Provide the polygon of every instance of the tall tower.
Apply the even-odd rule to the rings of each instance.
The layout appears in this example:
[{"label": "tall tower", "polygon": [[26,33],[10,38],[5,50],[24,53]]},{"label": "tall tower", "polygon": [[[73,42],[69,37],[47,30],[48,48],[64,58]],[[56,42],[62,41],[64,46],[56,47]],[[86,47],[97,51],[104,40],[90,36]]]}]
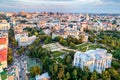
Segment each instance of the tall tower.
[{"label": "tall tower", "polygon": [[89,21],[90,17],[89,18],[89,14],[86,14],[86,20]]}]

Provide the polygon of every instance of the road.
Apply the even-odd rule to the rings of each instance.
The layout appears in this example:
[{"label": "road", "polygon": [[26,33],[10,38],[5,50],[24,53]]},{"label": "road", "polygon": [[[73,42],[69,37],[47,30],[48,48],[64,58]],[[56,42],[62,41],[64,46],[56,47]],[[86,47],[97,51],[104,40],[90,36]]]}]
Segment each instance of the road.
[{"label": "road", "polygon": [[17,65],[19,69],[19,76],[20,80],[26,80],[26,76],[25,65],[24,61],[25,61],[26,56],[22,55],[22,56],[15,58],[14,59],[14,64],[12,65]]}]

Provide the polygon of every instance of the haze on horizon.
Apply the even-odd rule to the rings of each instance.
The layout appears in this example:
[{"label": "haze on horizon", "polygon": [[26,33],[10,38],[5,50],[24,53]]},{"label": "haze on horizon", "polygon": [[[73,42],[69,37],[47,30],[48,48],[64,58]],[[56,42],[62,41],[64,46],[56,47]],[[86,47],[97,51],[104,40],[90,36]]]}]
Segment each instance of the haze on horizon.
[{"label": "haze on horizon", "polygon": [[81,12],[86,13],[120,13],[120,0],[0,0],[0,11],[11,12],[18,12],[22,10],[28,11],[29,12],[38,11],[55,12],[70,12],[77,13]]}]

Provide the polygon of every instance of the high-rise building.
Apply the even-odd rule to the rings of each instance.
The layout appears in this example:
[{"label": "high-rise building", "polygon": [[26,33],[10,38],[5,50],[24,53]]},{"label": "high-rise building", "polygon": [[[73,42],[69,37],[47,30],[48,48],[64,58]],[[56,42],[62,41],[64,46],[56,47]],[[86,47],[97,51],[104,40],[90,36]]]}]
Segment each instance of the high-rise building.
[{"label": "high-rise building", "polygon": [[0,80],[4,80],[7,79],[7,72],[3,69],[7,68],[7,59],[8,45],[8,33],[6,32],[1,32],[0,35]]},{"label": "high-rise building", "polygon": [[90,17],[89,18],[89,14],[86,14],[86,20],[89,21]]}]

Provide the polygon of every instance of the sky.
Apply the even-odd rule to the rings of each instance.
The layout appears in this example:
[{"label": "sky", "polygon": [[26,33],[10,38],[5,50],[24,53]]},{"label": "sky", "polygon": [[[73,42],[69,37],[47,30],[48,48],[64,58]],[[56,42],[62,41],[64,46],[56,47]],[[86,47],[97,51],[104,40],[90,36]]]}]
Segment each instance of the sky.
[{"label": "sky", "polygon": [[0,11],[13,12],[18,12],[22,10],[30,12],[38,11],[41,12],[45,11],[48,12],[66,12],[81,13],[120,13],[120,0],[0,0]]}]

